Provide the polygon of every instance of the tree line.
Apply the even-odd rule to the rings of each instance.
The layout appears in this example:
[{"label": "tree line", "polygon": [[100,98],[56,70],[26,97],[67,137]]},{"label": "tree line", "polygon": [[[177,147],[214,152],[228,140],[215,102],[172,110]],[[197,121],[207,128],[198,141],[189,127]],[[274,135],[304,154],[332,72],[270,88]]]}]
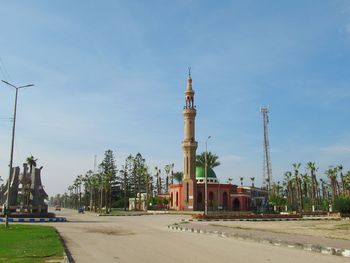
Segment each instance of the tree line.
[{"label": "tree line", "polygon": [[[169,188],[171,184],[182,182],[183,172],[174,172],[174,163],[167,164],[163,169],[157,166],[152,169],[147,165],[145,158],[139,153],[134,156],[130,154],[123,162],[118,169],[113,151],[108,149],[104,154],[104,159],[98,166],[97,171],[88,170],[85,174],[77,175],[71,185],[69,185],[66,192],[62,194],[58,194],[50,198],[51,205],[59,205],[64,207],[77,209],[81,207],[97,212],[110,212],[112,208],[123,208],[125,211],[129,205],[129,198],[133,198],[138,199],[136,210],[140,210],[141,196],[137,193],[145,193],[148,198],[147,204],[159,204],[158,195],[169,192]],[[218,156],[208,151],[207,156],[208,167],[212,168],[219,165]],[[204,167],[205,163],[205,152],[196,156],[196,165]],[[168,200],[164,199],[161,204],[167,204]]]},{"label": "tree line", "polygon": [[333,209],[342,212],[350,213],[350,201],[349,197],[350,191],[350,170],[344,173],[343,169],[343,165],[331,166],[324,171],[325,178],[318,178],[318,171],[319,169],[314,162],[307,162],[305,168],[305,172],[301,172],[301,163],[293,163],[291,171],[286,171],[282,182],[278,181],[272,184],[272,189],[270,189],[270,202],[272,205],[283,206],[288,206],[290,210],[303,211],[308,211],[317,210],[328,211],[331,204]]},{"label": "tree line", "polygon": [[105,153],[103,161],[98,166],[97,171],[88,170],[86,173],[77,176],[64,194],[59,194],[50,198],[51,205],[59,205],[64,207],[77,209],[81,207],[97,212],[110,212],[112,208],[122,208],[127,209],[129,204],[129,198],[139,199],[138,206],[136,206],[136,210],[140,209],[141,197],[138,193],[145,193],[148,198],[147,203],[158,204],[157,195],[168,192],[170,184],[182,182],[182,172],[174,172],[174,164],[168,164],[162,169],[157,166],[153,169],[148,166],[144,157],[139,152],[134,156],[130,154],[123,162],[118,169],[113,151],[108,149]]}]

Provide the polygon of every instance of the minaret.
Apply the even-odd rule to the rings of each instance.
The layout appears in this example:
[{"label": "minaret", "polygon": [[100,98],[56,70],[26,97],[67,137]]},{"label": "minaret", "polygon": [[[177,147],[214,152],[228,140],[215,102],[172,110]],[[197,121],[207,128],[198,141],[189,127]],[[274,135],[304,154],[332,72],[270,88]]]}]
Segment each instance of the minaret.
[{"label": "minaret", "polygon": [[192,81],[190,69],[189,68],[189,72],[185,94],[185,105],[183,110],[184,122],[184,138],[182,144],[184,156],[183,180],[182,185],[182,208],[185,210],[196,210],[196,195],[197,189],[196,185],[195,164],[197,144],[195,140],[195,126],[196,108],[194,104],[194,96],[195,92],[192,88]]}]

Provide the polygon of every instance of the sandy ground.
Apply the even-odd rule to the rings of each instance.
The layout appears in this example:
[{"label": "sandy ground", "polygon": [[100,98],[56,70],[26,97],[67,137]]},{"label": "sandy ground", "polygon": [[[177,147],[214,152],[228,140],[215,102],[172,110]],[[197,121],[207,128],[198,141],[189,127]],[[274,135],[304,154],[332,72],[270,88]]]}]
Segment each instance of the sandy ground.
[{"label": "sandy ground", "polygon": [[246,263],[255,262],[307,262],[312,263],[350,262],[350,260],[346,258],[293,249],[246,241],[176,231],[168,229],[167,225],[177,222],[187,216],[171,215],[156,215],[125,217],[99,217],[87,214],[80,215],[75,211],[63,210],[57,213],[58,216],[66,216],[69,222],[53,224],[62,236],[75,262],[161,262],[199,262],[203,263],[224,262]]},{"label": "sandy ground", "polygon": [[254,222],[243,222],[239,221],[237,222],[233,221],[221,222],[201,222],[200,224],[218,225],[223,226],[242,229],[257,230],[279,233],[307,235],[319,237],[326,237],[335,239],[339,239],[350,240],[350,219],[344,219],[342,220],[329,220],[306,221],[276,221],[268,222],[270,221]]}]

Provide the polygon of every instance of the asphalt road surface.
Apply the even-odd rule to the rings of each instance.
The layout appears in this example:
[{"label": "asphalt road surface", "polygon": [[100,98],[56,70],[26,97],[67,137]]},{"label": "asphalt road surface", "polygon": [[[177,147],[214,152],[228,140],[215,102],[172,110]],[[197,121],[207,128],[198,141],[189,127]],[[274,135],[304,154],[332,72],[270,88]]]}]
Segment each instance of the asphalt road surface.
[{"label": "asphalt road surface", "polygon": [[296,262],[316,263],[350,262],[350,259],[337,256],[326,255],[297,249],[273,246],[271,245],[214,236],[177,231],[168,229],[167,225],[177,222],[187,216],[177,215],[156,215],[113,217],[100,217],[90,214],[79,214],[75,211],[62,209],[62,212],[56,212],[57,216],[66,216],[69,222],[53,224],[57,229],[63,238],[75,263],[100,262],[150,262],[154,263],[191,262],[211,263],[222,262],[248,263],[257,262],[281,263]]}]

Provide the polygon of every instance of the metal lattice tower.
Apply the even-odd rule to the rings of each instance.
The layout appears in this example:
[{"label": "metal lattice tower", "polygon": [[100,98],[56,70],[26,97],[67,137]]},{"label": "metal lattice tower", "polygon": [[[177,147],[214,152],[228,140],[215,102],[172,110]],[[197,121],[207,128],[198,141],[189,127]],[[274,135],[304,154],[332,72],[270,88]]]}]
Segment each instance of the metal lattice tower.
[{"label": "metal lattice tower", "polygon": [[261,107],[260,110],[262,114],[263,118],[264,139],[263,146],[263,185],[266,189],[268,187],[269,191],[271,190],[272,180],[272,170],[271,166],[270,149],[269,142],[268,127],[269,119],[268,115],[269,111],[268,107]]}]

